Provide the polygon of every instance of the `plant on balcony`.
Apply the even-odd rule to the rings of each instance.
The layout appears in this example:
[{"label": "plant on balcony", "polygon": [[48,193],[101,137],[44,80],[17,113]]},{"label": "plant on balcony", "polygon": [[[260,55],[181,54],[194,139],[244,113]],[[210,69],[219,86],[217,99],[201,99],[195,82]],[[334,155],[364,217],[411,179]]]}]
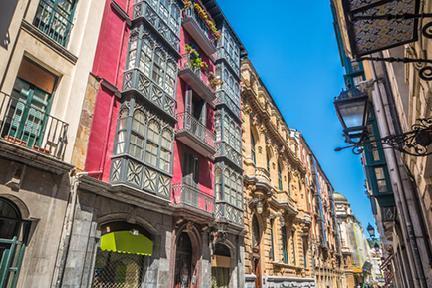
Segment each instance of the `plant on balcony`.
[{"label": "plant on balcony", "polygon": [[185,47],[185,49],[187,53],[189,56],[188,58],[189,64],[193,69],[208,69],[208,64],[202,60],[198,51],[188,44],[186,44]]},{"label": "plant on balcony", "polygon": [[210,30],[216,40],[220,40],[221,34],[219,30],[218,30],[215,23],[211,17],[201,5],[193,0],[183,0],[184,8],[184,9],[188,9],[189,8],[193,5],[193,6],[196,11],[198,15],[204,22]]}]

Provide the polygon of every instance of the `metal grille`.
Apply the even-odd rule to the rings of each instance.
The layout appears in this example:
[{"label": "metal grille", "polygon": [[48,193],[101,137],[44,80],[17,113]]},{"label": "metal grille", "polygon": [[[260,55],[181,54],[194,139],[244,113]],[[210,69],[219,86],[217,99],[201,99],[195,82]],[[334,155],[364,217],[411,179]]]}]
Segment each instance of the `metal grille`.
[{"label": "metal grille", "polygon": [[99,249],[97,254],[94,272],[92,287],[97,288],[138,288],[142,286],[142,280],[145,269],[144,260],[145,256],[104,251]]}]

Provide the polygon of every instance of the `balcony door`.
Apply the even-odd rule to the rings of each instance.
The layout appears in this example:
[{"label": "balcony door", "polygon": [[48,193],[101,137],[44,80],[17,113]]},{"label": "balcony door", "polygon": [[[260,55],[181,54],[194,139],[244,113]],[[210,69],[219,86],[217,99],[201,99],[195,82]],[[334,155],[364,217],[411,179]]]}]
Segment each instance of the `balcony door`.
[{"label": "balcony door", "polygon": [[197,186],[199,181],[199,159],[197,155],[191,151],[190,150],[186,150],[183,154],[183,183],[188,185]]},{"label": "balcony door", "polygon": [[45,130],[52,101],[52,94],[56,77],[28,60],[24,60],[21,65],[12,93],[12,97],[9,104],[9,107],[2,132],[2,136],[8,136],[10,140],[22,142],[29,147],[40,146],[43,140]]},{"label": "balcony door", "polygon": [[189,115],[184,119],[187,119],[185,125],[194,135],[201,139],[204,135],[206,126],[206,106],[204,100],[198,96],[191,90],[187,90],[185,97],[185,113]]}]

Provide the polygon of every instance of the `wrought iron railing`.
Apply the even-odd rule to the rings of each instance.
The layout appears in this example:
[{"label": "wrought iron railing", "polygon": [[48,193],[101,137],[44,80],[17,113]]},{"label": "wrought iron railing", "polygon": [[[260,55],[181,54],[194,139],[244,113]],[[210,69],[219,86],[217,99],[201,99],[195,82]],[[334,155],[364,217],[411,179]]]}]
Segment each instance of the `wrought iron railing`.
[{"label": "wrought iron railing", "polygon": [[[180,30],[180,24],[177,25],[172,23],[169,19],[165,19],[161,15],[157,10],[157,7],[154,7],[154,1],[144,0],[139,0],[134,6],[134,18],[144,17],[158,32],[177,52],[180,46],[180,38],[179,34]],[[178,15],[180,16],[180,12]]]},{"label": "wrought iron railing", "polygon": [[172,96],[167,93],[146,76],[139,69],[135,68],[125,72],[124,76],[123,91],[131,90],[135,89],[145,98],[150,102],[157,106],[166,113],[172,117],[175,117],[174,110],[175,112],[175,100]]},{"label": "wrought iron railing", "polygon": [[73,26],[72,20],[72,12],[64,10],[60,5],[54,5],[52,1],[40,0],[39,6],[34,19],[34,25],[40,30],[53,40],[62,46],[66,46]]},{"label": "wrought iron railing", "polygon": [[200,28],[201,31],[209,40],[214,46],[216,39],[212,32],[203,19],[197,15],[197,13],[195,9],[192,4],[192,6],[187,8],[188,9],[183,10],[183,17],[186,18],[192,18],[197,23]]},{"label": "wrought iron railing", "polygon": [[179,207],[184,205],[192,207],[203,211],[211,214],[214,212],[215,204],[215,199],[213,196],[206,194],[198,189],[198,188],[186,183],[180,183],[178,184],[174,184],[172,189],[174,205]]},{"label": "wrought iron railing", "polygon": [[3,140],[11,143],[29,148],[40,153],[46,154],[59,159],[63,159],[67,145],[67,135],[69,124],[57,118],[52,116],[47,112],[27,103],[25,99],[21,99],[0,93],[0,135]]},{"label": "wrought iron railing", "polygon": [[200,67],[199,62],[198,62],[194,59],[192,54],[188,53],[184,55],[183,55],[180,62],[180,70],[189,69],[199,78],[199,80],[205,85],[214,93],[214,86],[211,81],[213,76],[214,77],[216,76],[207,69],[209,68],[204,67]]},{"label": "wrought iron railing", "polygon": [[193,136],[196,139],[202,143],[214,149],[215,147],[215,134],[211,131],[203,124],[187,112],[177,114],[177,119],[176,130],[179,134],[179,132],[187,132]]}]

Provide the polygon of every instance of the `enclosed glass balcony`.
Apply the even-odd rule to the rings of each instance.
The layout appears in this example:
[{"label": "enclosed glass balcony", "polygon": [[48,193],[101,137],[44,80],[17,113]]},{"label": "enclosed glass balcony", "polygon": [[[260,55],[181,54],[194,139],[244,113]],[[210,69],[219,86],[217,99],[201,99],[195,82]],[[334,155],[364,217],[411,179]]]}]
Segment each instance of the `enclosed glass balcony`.
[{"label": "enclosed glass balcony", "polygon": [[232,147],[232,146],[225,142],[217,142],[216,145],[216,153],[215,157],[218,158],[223,158],[227,159],[233,163],[235,165],[240,168],[242,167],[242,155]]},{"label": "enclosed glass balcony", "polygon": [[216,221],[221,222],[230,222],[237,225],[242,226],[243,224],[243,210],[228,203],[224,202],[219,202],[219,200],[216,204],[215,211],[215,215]]},{"label": "enclosed glass balcony", "polygon": [[139,0],[134,6],[134,19],[144,18],[154,29],[158,33],[162,36],[169,45],[177,51],[179,51],[180,41],[180,36],[181,10],[177,3],[174,1],[146,0]]}]

